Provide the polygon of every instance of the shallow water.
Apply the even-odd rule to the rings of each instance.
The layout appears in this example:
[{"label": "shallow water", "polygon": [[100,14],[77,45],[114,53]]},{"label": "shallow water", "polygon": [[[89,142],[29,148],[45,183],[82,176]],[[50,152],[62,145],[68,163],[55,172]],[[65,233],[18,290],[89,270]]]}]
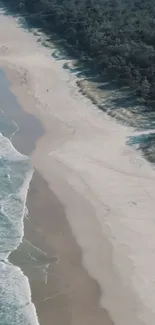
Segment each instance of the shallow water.
[{"label": "shallow water", "polygon": [[[11,140],[19,128],[17,124],[13,119],[13,109],[20,110],[20,107],[12,93],[9,90],[9,84],[4,73],[0,69],[0,96],[1,100],[0,107],[0,321],[1,325],[38,325],[38,322],[34,305],[32,304],[29,283],[27,278],[23,273],[20,268],[12,264],[8,259],[10,253],[16,249],[22,241],[23,235],[23,220],[26,213],[27,215],[26,203],[26,199],[30,181],[32,177],[33,171],[30,159],[26,156],[18,152],[12,145]],[[6,108],[11,107],[12,104],[12,116],[8,116]]]}]

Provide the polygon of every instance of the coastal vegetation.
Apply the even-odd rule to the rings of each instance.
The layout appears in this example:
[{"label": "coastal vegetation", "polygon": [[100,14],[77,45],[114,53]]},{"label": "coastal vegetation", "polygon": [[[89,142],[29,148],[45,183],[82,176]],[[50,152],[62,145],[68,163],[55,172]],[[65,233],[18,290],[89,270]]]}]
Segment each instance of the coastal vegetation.
[{"label": "coastal vegetation", "polygon": [[131,90],[133,94],[141,98],[144,102],[148,104],[149,110],[155,110],[155,9],[154,0],[59,0],[7,0],[7,2],[16,8],[20,13],[27,14],[42,23],[48,24],[48,30],[52,32],[56,30],[67,42],[74,49],[84,58],[89,58],[93,67],[99,72],[101,77],[107,75],[109,78],[118,82],[120,88],[126,86]]}]

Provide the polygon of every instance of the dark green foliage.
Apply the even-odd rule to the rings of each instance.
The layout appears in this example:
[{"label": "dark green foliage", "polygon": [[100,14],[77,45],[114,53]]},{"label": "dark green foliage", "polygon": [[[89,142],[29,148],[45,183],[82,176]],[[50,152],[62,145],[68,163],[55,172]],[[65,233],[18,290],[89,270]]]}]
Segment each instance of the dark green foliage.
[{"label": "dark green foliage", "polygon": [[37,19],[48,22],[49,29],[56,29],[58,33],[64,36],[68,43],[72,45],[77,50],[90,57],[95,66],[102,74],[106,73],[113,78],[118,79],[120,84],[127,85],[139,96],[143,98],[154,106],[155,98],[155,0],[5,0],[22,10],[24,10],[29,13],[37,13]]}]

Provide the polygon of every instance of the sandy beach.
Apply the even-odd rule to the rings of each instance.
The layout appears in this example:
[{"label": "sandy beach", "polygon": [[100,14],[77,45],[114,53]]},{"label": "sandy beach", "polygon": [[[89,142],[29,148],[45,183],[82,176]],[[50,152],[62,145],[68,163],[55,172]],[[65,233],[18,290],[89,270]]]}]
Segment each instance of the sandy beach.
[{"label": "sandy beach", "polygon": [[5,72],[10,83],[10,88],[23,110],[20,114],[14,111],[13,118],[18,125],[19,130],[12,139],[15,146],[20,152],[30,155],[35,170],[28,195],[27,206],[29,210],[29,218],[25,220],[25,239],[46,253],[50,264],[46,270],[46,279],[29,274],[32,296],[41,325],[61,324],[82,325],[90,324],[105,325],[154,325],[155,317],[155,262],[155,173],[153,167],[143,159],[142,155],[127,144],[127,140],[134,134],[135,130],[122,125],[99,110],[87,99],[80,94],[76,84],[76,77],[62,68],[65,60],[55,60],[52,56],[52,49],[43,47],[37,40],[41,36],[35,36],[32,32],[22,28],[17,19],[4,15],[1,11],[0,20],[1,24],[0,39],[0,66]]}]

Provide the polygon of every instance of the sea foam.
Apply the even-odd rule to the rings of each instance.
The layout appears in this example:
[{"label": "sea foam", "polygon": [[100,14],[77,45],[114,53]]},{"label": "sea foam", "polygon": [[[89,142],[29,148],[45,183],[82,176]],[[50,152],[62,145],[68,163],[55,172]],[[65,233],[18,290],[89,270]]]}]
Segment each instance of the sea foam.
[{"label": "sea foam", "polygon": [[24,215],[27,213],[26,202],[27,193],[32,176],[33,170],[30,160],[27,156],[20,154],[13,146],[9,139],[0,134],[0,316],[1,324],[6,325],[39,325],[35,309],[35,308],[31,301],[31,294],[28,280],[19,267],[12,265],[8,260],[10,253],[16,249],[22,241],[24,232],[23,223]]}]

